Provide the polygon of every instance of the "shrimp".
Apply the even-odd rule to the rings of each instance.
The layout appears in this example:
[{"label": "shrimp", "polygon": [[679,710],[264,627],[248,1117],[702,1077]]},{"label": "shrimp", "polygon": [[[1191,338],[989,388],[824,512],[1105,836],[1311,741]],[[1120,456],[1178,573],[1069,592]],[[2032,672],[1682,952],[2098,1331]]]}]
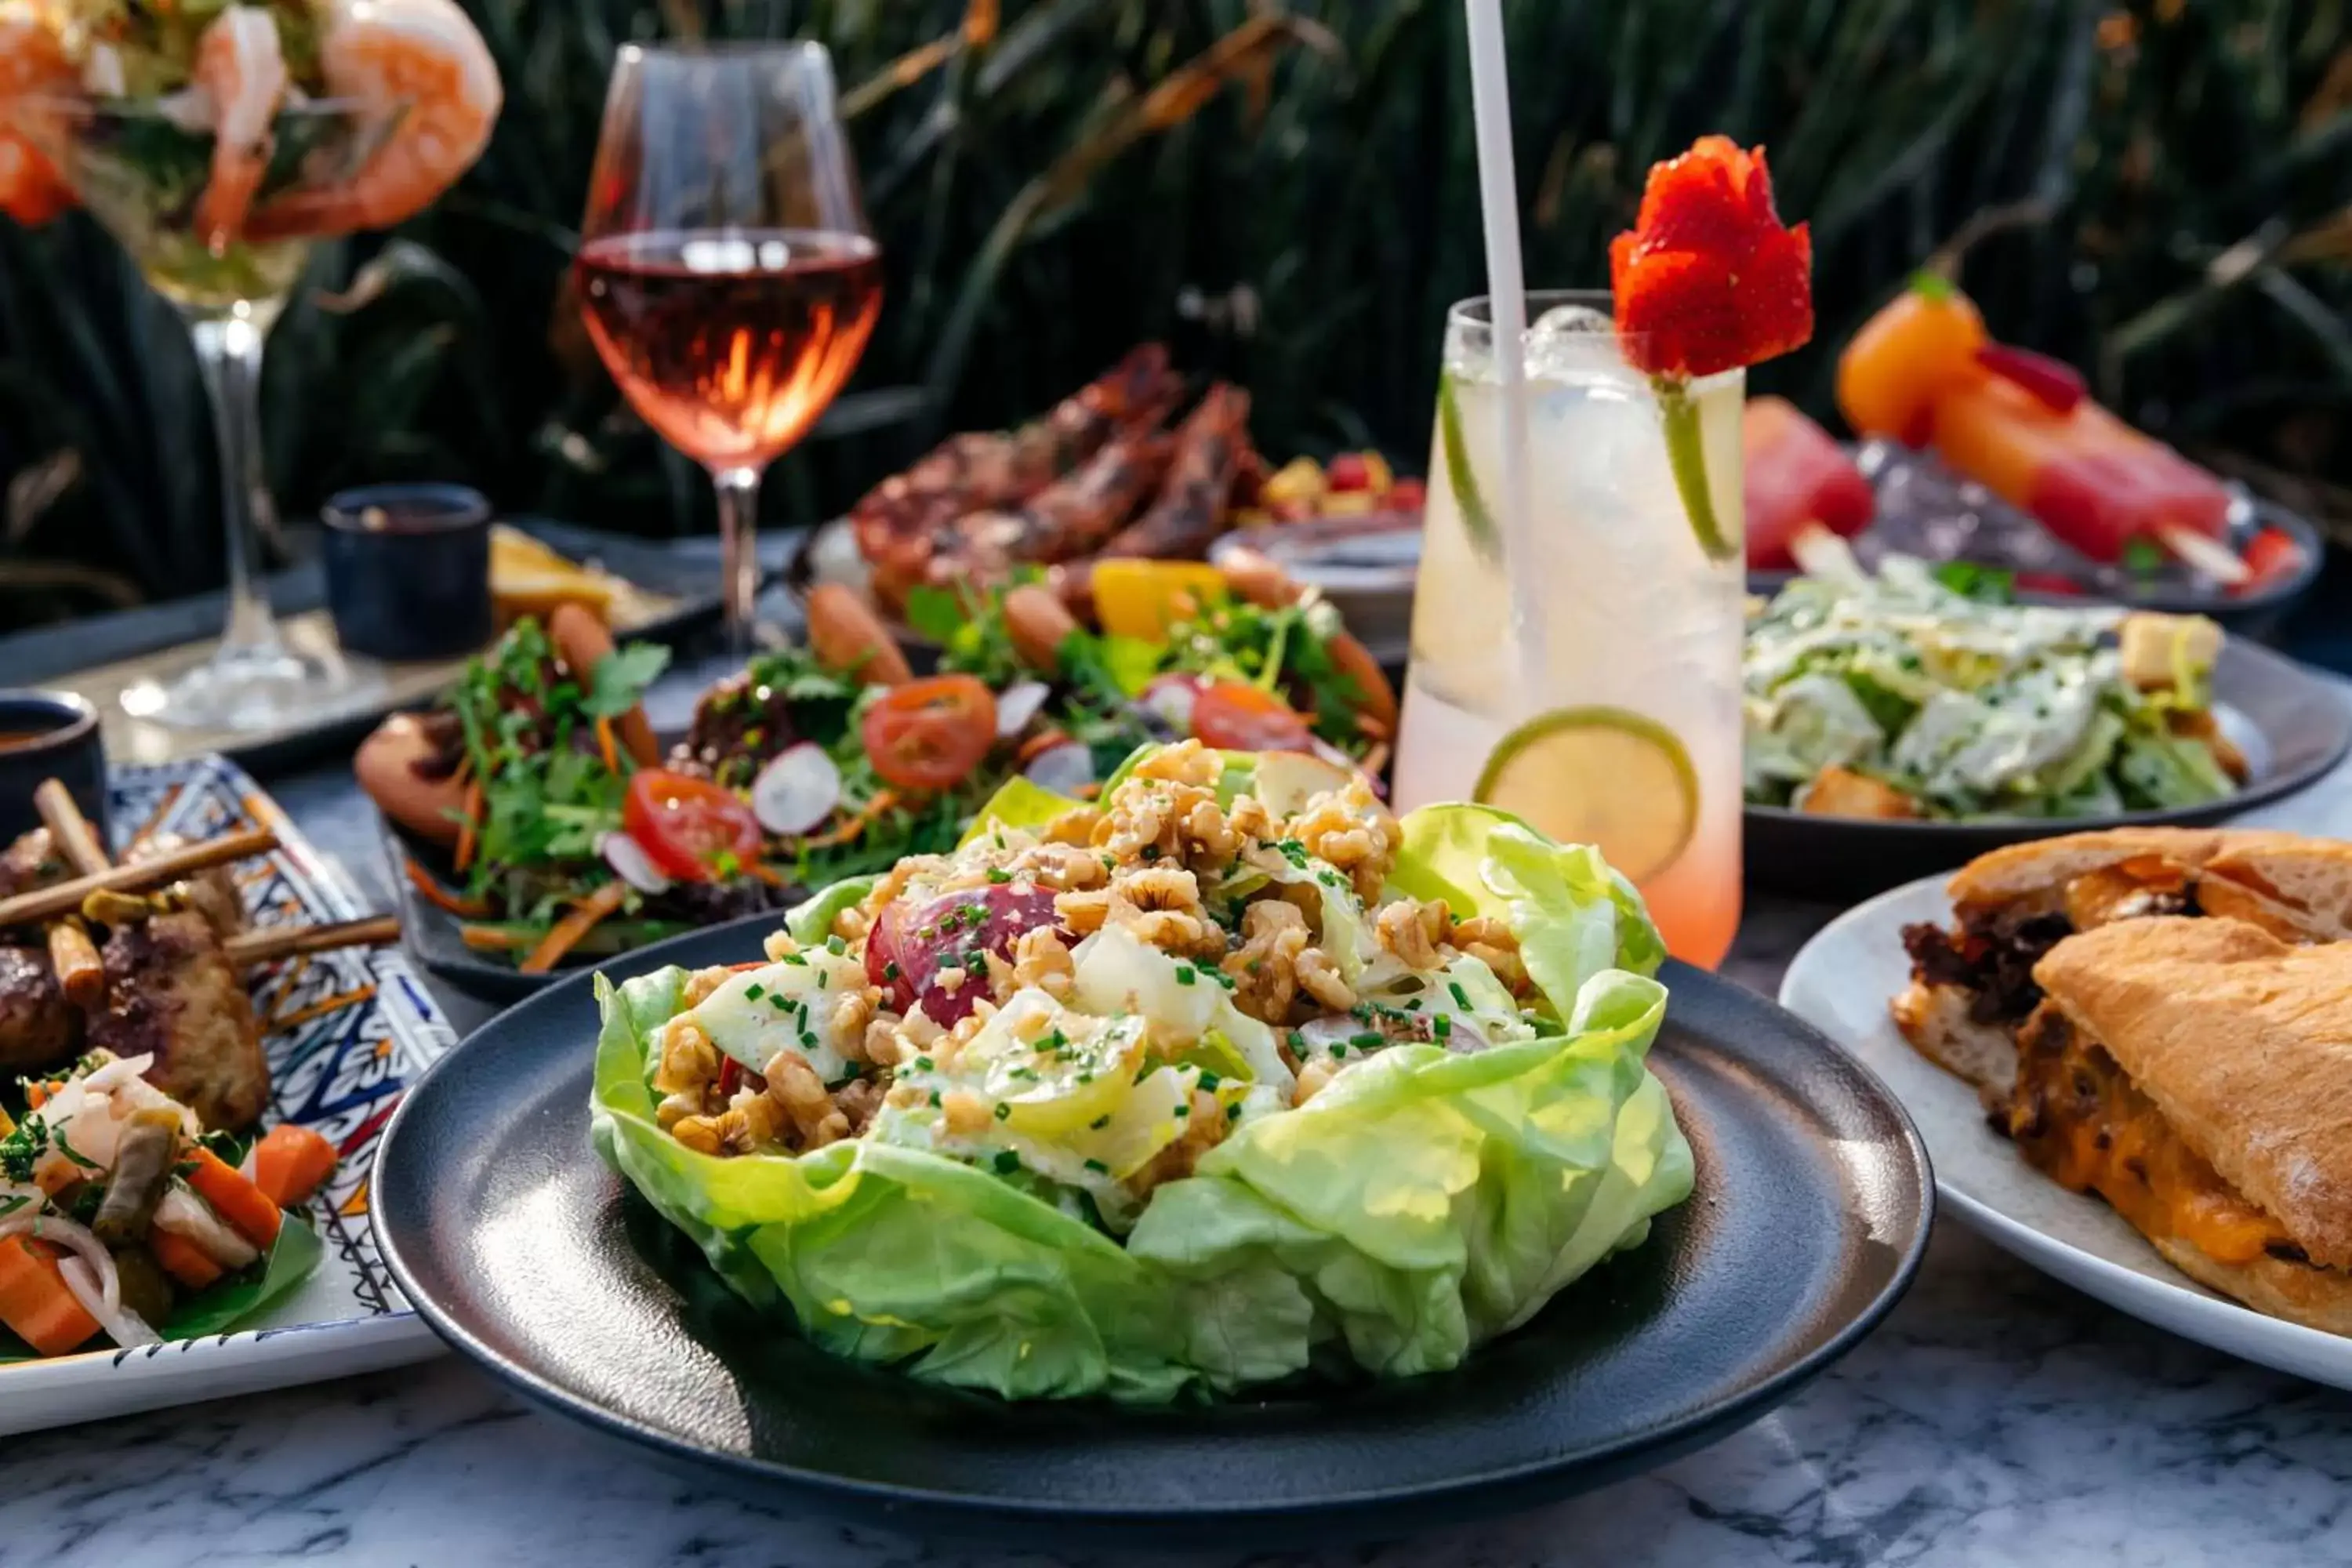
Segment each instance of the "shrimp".
[{"label": "shrimp", "polygon": [[486,43],[455,0],[327,0],[320,50],[320,70],[327,94],[382,111],[391,130],[352,178],[337,186],[289,194],[257,217],[256,232],[275,235],[323,234],[393,226],[430,205],[468,168],[486,147],[502,104],[501,79]]},{"label": "shrimp", "polygon": [[37,100],[73,94],[77,77],[53,21],[31,0],[0,0],[0,213],[28,227],[48,221],[77,204],[74,193],[37,141],[37,118],[45,112]]},{"label": "shrimp", "polygon": [[1214,384],[1176,434],[1176,452],[1156,501],[1142,517],[1111,537],[1098,552],[1104,556],[1200,557],[1227,522],[1229,497],[1251,448],[1247,428],[1249,394],[1226,383]]},{"label": "shrimp", "polygon": [[267,8],[232,4],[207,25],[197,45],[191,84],[208,104],[215,142],[209,179],[194,212],[197,231],[210,249],[218,254],[240,237],[268,165],[274,146],[273,126],[289,80],[275,21]]},{"label": "shrimp", "polygon": [[937,539],[951,531],[961,516],[1022,505],[1117,436],[1158,424],[1178,399],[1183,384],[1169,369],[1167,350],[1159,343],[1140,343],[1108,372],[1036,420],[1013,432],[963,433],[950,437],[904,473],[887,479],[858,502],[850,515],[860,552],[874,567],[877,591],[894,603],[924,576]]}]

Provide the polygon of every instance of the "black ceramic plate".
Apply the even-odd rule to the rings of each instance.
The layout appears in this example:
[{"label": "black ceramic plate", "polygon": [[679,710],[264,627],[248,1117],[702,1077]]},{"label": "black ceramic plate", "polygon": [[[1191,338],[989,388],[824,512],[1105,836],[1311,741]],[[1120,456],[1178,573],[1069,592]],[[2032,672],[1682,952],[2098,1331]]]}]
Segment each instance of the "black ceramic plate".
[{"label": "black ceramic plate", "polygon": [[[448,861],[446,852],[425,845],[402,832],[378,813],[376,816],[399,898],[403,946],[429,973],[476,997],[501,1005],[522,1000],[556,983],[598,966],[603,961],[593,957],[572,959],[549,974],[525,974],[510,963],[468,947],[463,938],[460,920],[422,896],[401,869],[402,857],[412,857],[439,876]],[[705,929],[690,931],[639,950],[639,955],[668,952],[680,943],[743,926],[763,932],[780,923],[782,907]]]},{"label": "black ceramic plate", "polygon": [[[478,1030],[412,1091],[389,1129],[376,1166],[375,1225],[400,1289],[451,1344],[530,1397],[694,1474],[845,1521],[920,1531],[1018,1533],[1023,1541],[1250,1545],[1370,1537],[1556,1500],[1657,1464],[1760,1416],[1849,1349],[1898,1300],[1921,1258],[1931,1212],[1929,1173],[1917,1134],[1878,1081],[1795,1017],[1729,983],[1672,964],[1669,1017],[1652,1057],[1696,1155],[1696,1195],[1658,1221],[1648,1241],[1572,1286],[1534,1320],[1445,1375],[1200,1406],[1140,1411],[1100,1404],[1013,1405],[824,1356],[783,1321],[753,1314],[590,1150],[588,1111],[595,1015],[586,976],[551,988]],[[712,931],[672,952],[679,963],[729,963],[758,956],[755,933]],[[656,962],[642,952],[614,971],[631,973]]]},{"label": "black ceramic plate", "polygon": [[1748,805],[1744,819],[1746,872],[1751,885],[1795,896],[1846,901],[1953,868],[2003,845],[2071,833],[2123,826],[2214,823],[2305,789],[2329,772],[2352,746],[2352,707],[2338,686],[2312,669],[2254,644],[2234,638],[2226,643],[2213,670],[2216,708],[2225,731],[2247,755],[2253,775],[2241,793],[2204,805],[2063,820],[2017,819],[1991,822],[1874,821],[1811,816],[1785,808]]}]

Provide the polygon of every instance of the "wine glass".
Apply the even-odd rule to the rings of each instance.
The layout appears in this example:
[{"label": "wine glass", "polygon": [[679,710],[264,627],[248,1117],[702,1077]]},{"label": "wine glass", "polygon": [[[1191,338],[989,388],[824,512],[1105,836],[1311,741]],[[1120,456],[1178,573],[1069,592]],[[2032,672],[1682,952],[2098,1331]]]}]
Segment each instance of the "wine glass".
[{"label": "wine glass", "polygon": [[[333,654],[299,651],[287,643],[256,574],[256,533],[272,516],[261,439],[258,392],[264,340],[304,268],[315,237],[300,232],[207,229],[203,195],[212,173],[212,133],[187,121],[168,100],[70,98],[41,100],[26,120],[83,204],[123,247],[151,288],[173,305],[191,332],[215,423],[227,539],[227,613],[222,639],[211,656],[173,674],[139,682],[124,691],[121,704],[135,716],[194,729],[265,731],[364,700],[380,684],[380,677]],[[292,203],[346,185],[388,137],[406,106],[313,100],[280,106],[271,125],[276,153],[261,187],[265,203]]]},{"label": "wine glass", "polygon": [[796,442],[834,399],[858,363],[880,310],[881,257],[867,229],[826,50],[812,42],[623,47],[609,89],[575,268],[588,332],[631,406],[663,437],[712,474],[720,517],[725,616],[730,645],[739,655],[749,650],[760,575],[753,547],[759,485],[765,465]]}]

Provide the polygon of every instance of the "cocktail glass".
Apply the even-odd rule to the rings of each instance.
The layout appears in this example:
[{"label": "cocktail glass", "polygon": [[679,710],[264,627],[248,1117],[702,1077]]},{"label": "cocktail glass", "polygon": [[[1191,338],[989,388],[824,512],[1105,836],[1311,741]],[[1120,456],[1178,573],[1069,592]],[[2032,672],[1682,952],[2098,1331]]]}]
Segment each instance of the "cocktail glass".
[{"label": "cocktail glass", "polygon": [[337,657],[299,651],[287,644],[256,575],[257,533],[273,516],[261,442],[258,395],[263,344],[321,234],[268,221],[273,204],[338,188],[354,176],[399,121],[400,108],[320,100],[282,107],[274,121],[272,155],[251,213],[238,233],[206,233],[196,216],[213,163],[213,135],[179,117],[169,100],[71,98],[20,103],[17,120],[69,182],[81,202],[124,247],[150,286],[172,304],[190,330],[215,420],[227,535],[227,616],[219,647],[199,663],[126,689],[122,705],[136,715],[175,726],[231,731],[268,730],[356,703],[379,681]]},{"label": "cocktail glass", "polygon": [[[1480,800],[1511,811],[1561,842],[1591,843],[1640,888],[1674,954],[1712,968],[1728,950],[1740,911],[1743,579],[1739,557],[1710,559],[1677,489],[1651,378],[1630,366],[1605,294],[1531,292],[1525,374],[1528,527],[1505,527],[1504,413],[1487,300],[1465,300],[1448,312],[1395,784],[1401,809],[1441,800]],[[1743,372],[1736,370],[1693,383],[1715,516],[1734,531],[1741,515]],[[1537,626],[1518,625],[1513,582]]]}]

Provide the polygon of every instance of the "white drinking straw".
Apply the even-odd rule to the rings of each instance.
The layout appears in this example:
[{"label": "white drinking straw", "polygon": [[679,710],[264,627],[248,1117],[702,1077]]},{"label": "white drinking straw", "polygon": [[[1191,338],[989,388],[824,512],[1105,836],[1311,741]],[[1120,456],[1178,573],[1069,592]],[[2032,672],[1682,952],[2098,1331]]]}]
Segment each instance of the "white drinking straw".
[{"label": "white drinking straw", "polygon": [[1500,0],[1465,0],[1475,127],[1488,277],[1494,360],[1501,391],[1503,412],[1503,534],[1513,628],[1519,647],[1527,700],[1538,701],[1549,674],[1544,654],[1542,624],[1531,600],[1536,573],[1528,490],[1527,409],[1524,399],[1524,341],[1526,308]]}]

